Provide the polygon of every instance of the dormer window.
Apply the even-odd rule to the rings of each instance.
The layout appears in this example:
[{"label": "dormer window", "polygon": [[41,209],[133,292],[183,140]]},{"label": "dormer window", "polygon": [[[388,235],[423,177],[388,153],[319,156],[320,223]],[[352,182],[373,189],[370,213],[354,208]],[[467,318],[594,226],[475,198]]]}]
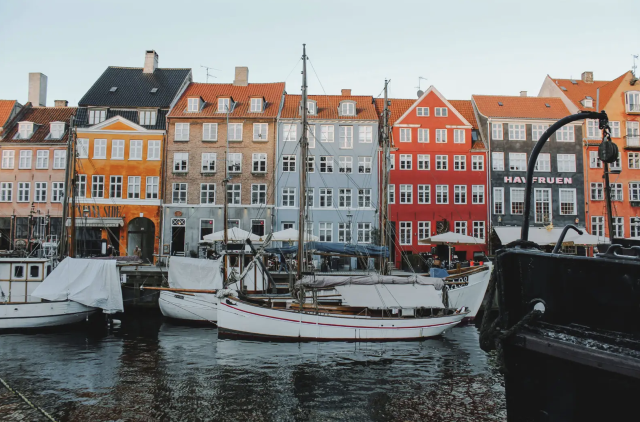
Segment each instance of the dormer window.
[{"label": "dormer window", "polygon": [[218,101],[218,105],[217,112],[220,113],[225,113],[229,111],[230,109],[230,98],[219,98]]},{"label": "dormer window", "polygon": [[65,123],[61,122],[53,122],[51,123],[50,124],[50,131],[49,138],[52,139],[61,139],[65,129]]},{"label": "dormer window", "polygon": [[29,139],[32,135],[34,131],[34,123],[32,122],[20,122],[19,125],[18,138],[16,139]]},{"label": "dormer window", "polygon": [[251,98],[250,105],[250,112],[252,112],[259,113],[263,111],[263,99],[261,98]]},{"label": "dormer window", "polygon": [[355,116],[355,103],[353,102],[342,102],[340,106],[340,115],[343,116]]},{"label": "dormer window", "polygon": [[157,113],[156,110],[141,110],[139,113],[139,124],[145,126],[152,126],[156,124]]},{"label": "dormer window", "polygon": [[89,124],[97,124],[102,122],[106,120],[106,110],[104,109],[90,109],[88,113],[89,113]]},{"label": "dormer window", "polygon": [[199,97],[195,98],[188,98],[188,107],[187,111],[190,112],[199,112],[201,108],[201,99],[202,98]]},{"label": "dormer window", "polygon": [[316,102],[314,101],[308,101],[307,104],[307,113],[311,115],[315,115],[317,113],[316,106]]},{"label": "dormer window", "polygon": [[588,97],[582,100],[582,102],[583,106],[586,108],[592,108],[593,106],[593,101],[591,97]]}]

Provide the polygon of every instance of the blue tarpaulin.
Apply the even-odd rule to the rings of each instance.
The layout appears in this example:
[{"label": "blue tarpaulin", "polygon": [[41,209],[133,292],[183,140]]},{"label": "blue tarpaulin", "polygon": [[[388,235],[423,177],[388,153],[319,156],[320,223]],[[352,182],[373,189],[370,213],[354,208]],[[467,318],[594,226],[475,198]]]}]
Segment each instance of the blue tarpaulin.
[{"label": "blue tarpaulin", "polygon": [[[313,251],[329,253],[333,253],[347,255],[354,255],[377,257],[384,256],[389,257],[388,248],[375,245],[363,244],[349,244],[329,242],[308,242],[304,244],[307,251]],[[285,246],[281,247],[266,248],[265,251],[269,253],[284,254],[290,254],[297,253],[297,246]]]}]

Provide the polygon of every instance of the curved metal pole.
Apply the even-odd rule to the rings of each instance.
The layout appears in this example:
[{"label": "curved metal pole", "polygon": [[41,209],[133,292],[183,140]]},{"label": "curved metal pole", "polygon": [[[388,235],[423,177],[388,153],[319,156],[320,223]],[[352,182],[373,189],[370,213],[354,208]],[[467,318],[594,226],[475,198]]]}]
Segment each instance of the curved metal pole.
[{"label": "curved metal pole", "polygon": [[570,225],[565,226],[552,252],[554,254],[558,253],[561,247],[565,237],[569,229],[573,229],[581,235],[583,234],[583,231],[579,229],[574,225],[572,224],[568,224]]},{"label": "curved metal pole", "polygon": [[585,119],[596,119],[600,120],[600,125],[602,128],[602,120],[608,121],[607,113],[603,112],[582,112],[562,118],[548,128],[537,142],[532,151],[529,159],[526,178],[525,198],[523,222],[521,233],[521,240],[527,241],[529,234],[529,225],[531,206],[531,193],[534,170],[538,155],[550,136],[563,126],[574,121]]}]

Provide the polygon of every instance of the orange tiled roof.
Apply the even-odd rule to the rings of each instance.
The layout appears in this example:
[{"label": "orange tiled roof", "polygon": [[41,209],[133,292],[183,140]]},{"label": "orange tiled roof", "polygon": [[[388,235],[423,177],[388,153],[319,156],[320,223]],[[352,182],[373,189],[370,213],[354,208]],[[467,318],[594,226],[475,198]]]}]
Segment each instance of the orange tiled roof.
[{"label": "orange tiled roof", "polygon": [[[599,105],[603,109],[620,83],[628,73],[626,72],[612,81],[595,81],[592,83],[586,83],[581,80],[561,79],[551,78],[566,96],[570,100],[581,110],[596,111],[597,90],[600,88],[600,100]],[[588,96],[592,98],[594,106],[590,108],[585,108],[580,101]]]},{"label": "orange tiled roof", "polygon": [[[32,135],[30,139],[17,140],[13,139],[17,131],[19,126],[17,121],[6,133],[2,142],[21,143],[66,143],[67,139],[69,122],[71,116],[75,114],[77,108],[73,107],[39,107],[29,109],[21,116],[20,121],[25,122],[32,122],[36,124]],[[65,132],[60,140],[44,140],[50,134],[50,128],[49,123],[58,121],[67,123]]]},{"label": "orange tiled roof", "polygon": [[478,129],[478,126],[474,111],[471,100],[448,100],[451,105],[471,124],[473,129]]},{"label": "orange tiled roof", "polygon": [[[285,90],[285,82],[277,83],[251,83],[246,86],[236,86],[232,84],[191,83],[182,95],[169,115],[168,118],[183,117],[211,117],[226,118],[226,113],[217,113],[217,99],[223,97],[231,97],[236,104],[229,116],[233,118],[275,118],[278,114],[282,96]],[[206,102],[200,113],[187,112],[187,102],[190,97],[200,97]],[[263,97],[266,104],[263,113],[249,113],[251,97]]]},{"label": "orange tiled roof", "polygon": [[16,102],[15,100],[0,100],[0,127],[4,126],[9,118]]},{"label": "orange tiled roof", "polygon": [[500,118],[548,119],[559,119],[571,114],[560,98],[550,97],[536,97],[504,96],[473,95],[472,98],[478,109],[479,113],[487,117]]},{"label": "orange tiled roof", "polygon": [[390,99],[391,102],[389,107],[390,111],[389,126],[393,126],[398,119],[418,100],[415,99]]},{"label": "orange tiled roof", "polygon": [[[307,99],[316,101],[317,109],[317,113],[313,115],[308,115],[309,120],[318,119],[370,120],[378,120],[379,118],[372,96],[354,96],[332,95],[309,95]],[[283,109],[281,114],[281,118],[300,118],[300,107],[301,95],[286,95]],[[340,102],[345,100],[356,101],[356,116],[338,116],[338,109]]]}]

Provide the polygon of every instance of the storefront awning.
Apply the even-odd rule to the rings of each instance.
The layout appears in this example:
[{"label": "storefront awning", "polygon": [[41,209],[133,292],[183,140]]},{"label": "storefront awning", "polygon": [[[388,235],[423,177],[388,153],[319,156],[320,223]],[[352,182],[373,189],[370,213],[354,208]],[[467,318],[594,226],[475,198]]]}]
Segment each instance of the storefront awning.
[{"label": "storefront awning", "polygon": [[[83,218],[85,217],[76,217],[76,227],[123,227],[124,223],[123,218],[119,217],[105,217],[101,218],[91,217]],[[66,222],[66,226],[69,227],[71,226],[71,218],[68,218]]]},{"label": "storefront awning", "polygon": [[[531,227],[529,230],[529,241],[533,242],[541,246],[552,245],[556,244],[562,232],[563,227],[553,228],[549,230],[543,227]],[[583,232],[582,236],[573,230],[569,230],[564,238],[563,245],[590,246],[595,246],[599,244],[609,243],[609,239],[604,237],[600,237],[588,234],[585,228],[580,228]],[[521,227],[493,227],[502,244],[505,245],[521,238]]]}]

